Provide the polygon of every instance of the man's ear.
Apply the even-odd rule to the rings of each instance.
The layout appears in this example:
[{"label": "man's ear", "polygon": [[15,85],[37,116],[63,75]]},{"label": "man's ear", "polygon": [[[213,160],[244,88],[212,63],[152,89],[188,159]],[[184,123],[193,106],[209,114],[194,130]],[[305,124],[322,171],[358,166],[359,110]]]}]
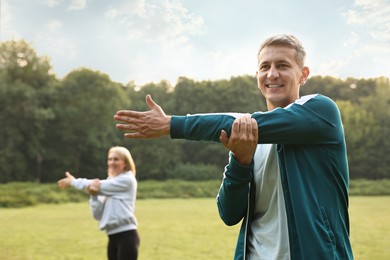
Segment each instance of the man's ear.
[{"label": "man's ear", "polygon": [[306,82],[310,73],[310,71],[308,67],[305,67],[303,68],[301,74],[302,72],[301,78],[299,83],[302,85],[304,85]]}]

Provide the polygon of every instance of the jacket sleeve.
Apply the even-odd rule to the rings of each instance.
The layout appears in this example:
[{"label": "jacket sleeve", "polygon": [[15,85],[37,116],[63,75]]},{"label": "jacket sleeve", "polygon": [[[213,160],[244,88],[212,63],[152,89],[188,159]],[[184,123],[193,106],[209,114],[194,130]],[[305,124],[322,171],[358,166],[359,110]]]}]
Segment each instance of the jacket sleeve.
[{"label": "jacket sleeve", "polygon": [[225,168],[223,180],[217,196],[217,203],[219,214],[222,219],[226,225],[234,225],[240,222],[245,215],[248,208],[249,191],[250,187],[250,182],[252,177],[253,163],[249,166],[241,165],[230,152],[229,164]]},{"label": "jacket sleeve", "polygon": [[92,180],[83,178],[75,178],[77,179],[73,179],[71,183],[71,186],[79,190],[81,190],[86,191],[87,187],[91,184]]},{"label": "jacket sleeve", "polygon": [[109,178],[105,180],[101,180],[100,183],[100,188],[99,195],[110,196],[118,195],[118,193],[120,193],[128,191],[133,187],[134,189],[136,184],[135,182],[130,174],[121,174],[113,178]]},{"label": "jacket sleeve", "polygon": [[340,113],[335,103],[330,99],[321,95],[310,95],[302,98],[284,108],[278,108],[268,112],[260,113],[255,113],[251,116],[258,122],[259,128],[259,143],[295,144],[333,144],[338,143],[343,140],[344,136]]},{"label": "jacket sleeve", "polygon": [[[298,144],[326,144],[339,143],[343,138],[343,132],[339,110],[334,102],[330,99],[324,96],[316,94],[304,97],[284,108],[279,108],[266,112],[256,112],[251,115],[258,123],[259,143]],[[201,140],[219,142],[219,137],[222,129],[230,135],[233,121],[237,118],[237,114],[226,114],[205,114],[181,116],[172,116],[170,134],[172,139]]]},{"label": "jacket sleeve", "polygon": [[101,220],[104,209],[104,205],[105,197],[103,196],[90,196],[90,198],[89,202],[91,211],[94,218],[99,221]]}]

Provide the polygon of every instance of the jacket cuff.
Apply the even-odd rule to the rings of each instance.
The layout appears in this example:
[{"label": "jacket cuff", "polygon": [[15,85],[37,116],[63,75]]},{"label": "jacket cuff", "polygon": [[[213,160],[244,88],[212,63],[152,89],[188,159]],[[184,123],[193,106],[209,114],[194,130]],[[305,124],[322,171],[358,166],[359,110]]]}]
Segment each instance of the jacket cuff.
[{"label": "jacket cuff", "polygon": [[185,130],[186,116],[173,116],[171,117],[170,130],[170,135],[171,139],[185,139]]},{"label": "jacket cuff", "polygon": [[226,172],[226,175],[230,178],[237,180],[241,180],[244,181],[250,180],[252,176],[252,172],[254,164],[253,159],[250,165],[244,165],[237,161],[235,157],[232,154],[231,156],[229,165],[230,171]]}]

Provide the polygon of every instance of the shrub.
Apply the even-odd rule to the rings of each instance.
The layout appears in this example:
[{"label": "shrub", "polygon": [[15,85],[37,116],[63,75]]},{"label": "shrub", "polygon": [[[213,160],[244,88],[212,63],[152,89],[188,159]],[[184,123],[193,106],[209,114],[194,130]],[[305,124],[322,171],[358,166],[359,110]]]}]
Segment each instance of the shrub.
[{"label": "shrub", "polygon": [[195,181],[216,179],[220,180],[222,175],[222,173],[221,168],[216,166],[217,165],[200,164],[180,163],[175,167],[173,171],[169,172],[167,177],[170,179],[178,179],[191,181]]},{"label": "shrub", "polygon": [[[48,184],[41,184],[33,182],[15,183],[0,184],[0,208],[16,208],[36,205],[40,203],[59,203],[88,201],[89,195],[81,191],[71,188],[66,190],[62,190],[58,188],[56,183]],[[193,198],[216,197],[221,183],[220,179],[214,179],[199,181],[191,181],[175,179],[174,180],[158,181],[145,180],[139,181],[137,196],[138,199],[159,198]],[[357,180],[351,180],[349,193],[352,195],[390,195],[390,179],[379,180],[375,181],[371,180],[359,179]],[[194,177],[196,170],[187,175]],[[193,170],[194,164],[187,168]],[[184,167],[176,169],[184,169],[188,167]],[[202,169],[209,169],[207,167]]]},{"label": "shrub", "polygon": [[359,179],[355,179],[350,181],[349,194],[352,195],[390,195],[390,179],[375,180]]},{"label": "shrub", "polygon": [[41,184],[33,182],[16,183],[0,184],[0,207],[19,207],[32,206],[41,203],[51,203],[74,202],[81,201],[85,200],[88,196],[87,194],[80,191],[74,189],[62,190],[58,188],[56,184]]}]

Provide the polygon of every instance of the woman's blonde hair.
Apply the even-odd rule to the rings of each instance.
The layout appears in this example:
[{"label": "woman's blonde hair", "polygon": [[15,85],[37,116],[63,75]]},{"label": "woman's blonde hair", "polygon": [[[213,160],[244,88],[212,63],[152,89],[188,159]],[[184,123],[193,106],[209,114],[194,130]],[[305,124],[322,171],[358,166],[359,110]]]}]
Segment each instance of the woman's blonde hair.
[{"label": "woman's blonde hair", "polygon": [[[127,148],[119,146],[115,146],[115,147],[110,148],[108,152],[108,156],[111,152],[113,152],[117,153],[119,157],[125,161],[126,169],[124,170],[128,171],[130,170],[134,175],[135,177],[136,173],[136,169],[135,164],[131,155],[131,154]],[[110,176],[110,172],[108,172],[109,177]]]}]

